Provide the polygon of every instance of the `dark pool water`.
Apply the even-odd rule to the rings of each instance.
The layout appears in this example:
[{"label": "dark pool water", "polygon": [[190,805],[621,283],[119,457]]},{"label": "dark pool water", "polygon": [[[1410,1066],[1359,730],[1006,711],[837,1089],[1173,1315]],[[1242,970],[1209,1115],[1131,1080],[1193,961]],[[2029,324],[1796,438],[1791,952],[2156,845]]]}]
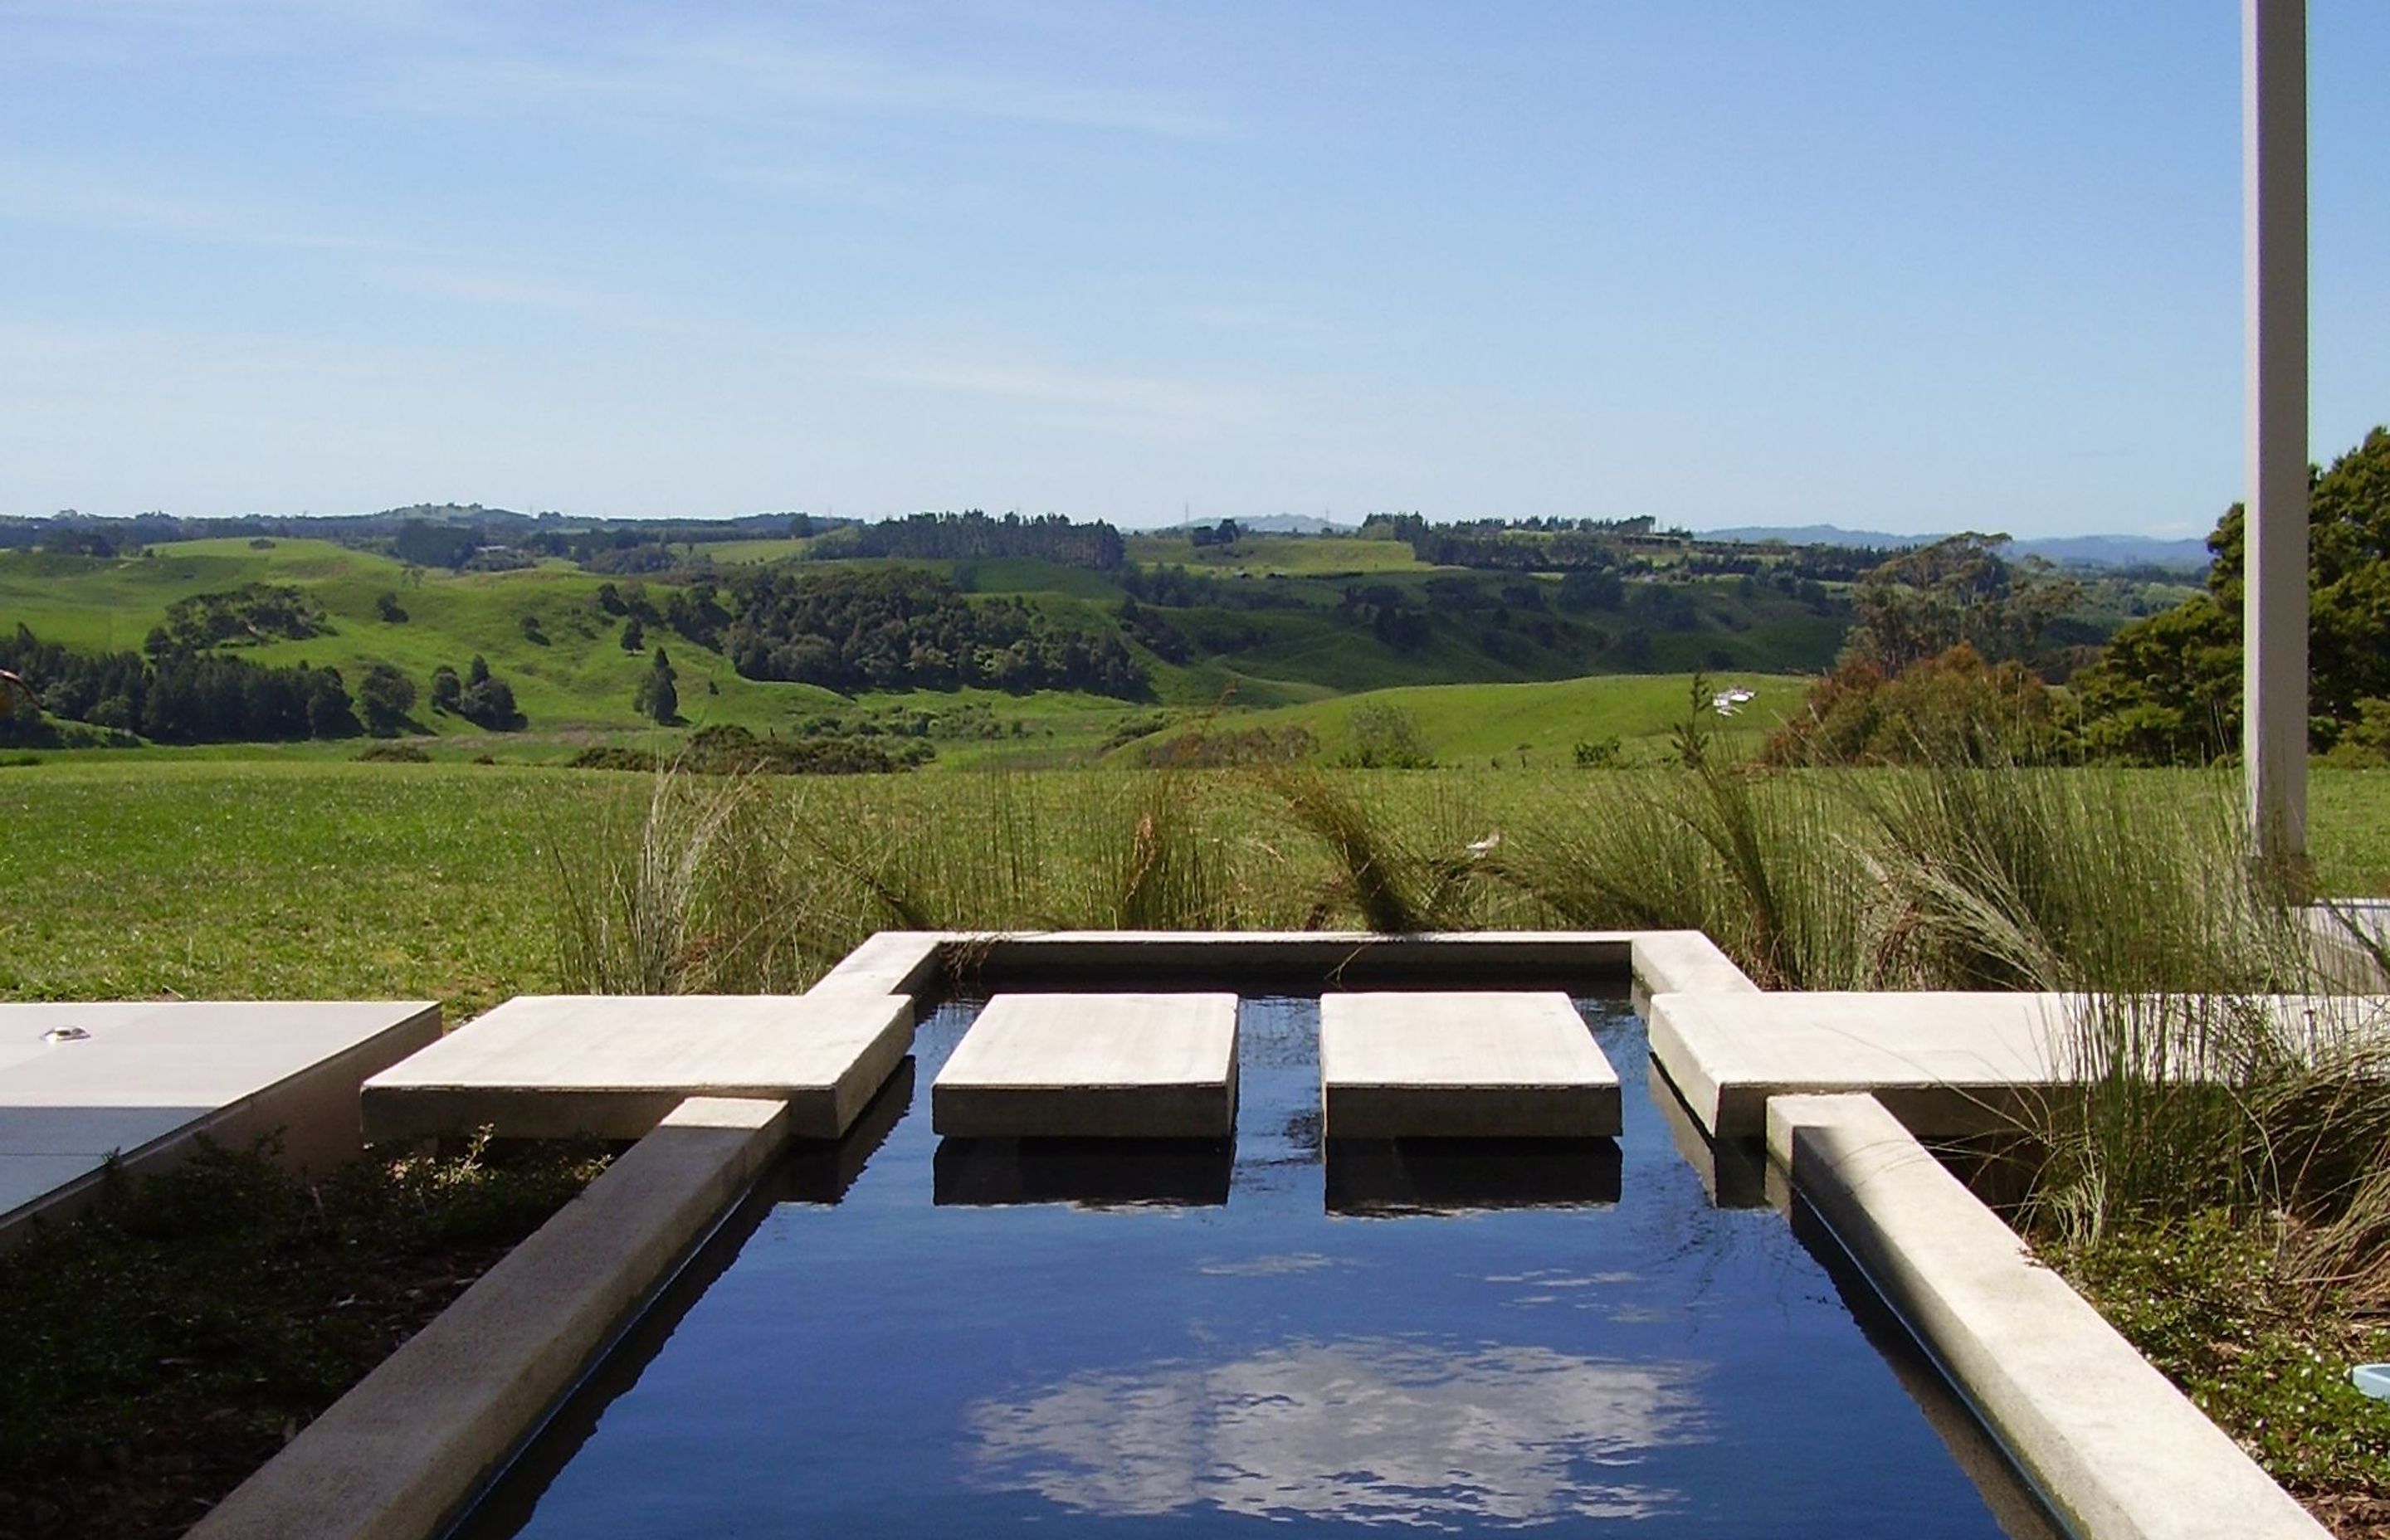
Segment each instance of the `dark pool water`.
[{"label": "dark pool water", "polygon": [[1277,1526],[1460,1531],[1634,1528],[1638,1534],[1951,1537],[2046,1533],[1861,1290],[1774,1210],[1712,1208],[1647,1085],[1642,1024],[1623,1000],[1580,1002],[1626,1087],[1625,1137],[1556,1147],[1320,1146],[1314,999],[1255,999],[1242,1006],[1238,1140],[1144,1150],[937,1140],[929,1127],[927,1085],[976,1010],[952,1004],[922,1022],[914,1065],[842,1147],[801,1151],[711,1249],[466,1524],[469,1536],[1261,1535]]}]

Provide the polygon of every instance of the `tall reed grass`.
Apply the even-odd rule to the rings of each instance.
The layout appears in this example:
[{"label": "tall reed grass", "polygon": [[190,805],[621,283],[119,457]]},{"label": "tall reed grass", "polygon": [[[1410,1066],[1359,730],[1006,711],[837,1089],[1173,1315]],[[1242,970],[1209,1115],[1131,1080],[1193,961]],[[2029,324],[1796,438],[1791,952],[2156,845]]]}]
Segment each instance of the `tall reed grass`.
[{"label": "tall reed grass", "polygon": [[2204,1210],[2292,1217],[2314,1276],[2390,1276],[2390,1027],[2281,1003],[2329,993],[2300,893],[2254,861],[2233,779],[2035,765],[1767,772],[1723,762],[1695,733],[1676,768],[1471,781],[1395,772],[1177,769],[885,778],[721,777],[660,773],[643,819],[558,857],[559,941],[571,986],[612,993],[798,990],[878,929],[1701,929],[1767,988],[2034,990],[2071,999],[2073,1077],[2019,1132],[2037,1163],[2031,1222],[2068,1233]]}]

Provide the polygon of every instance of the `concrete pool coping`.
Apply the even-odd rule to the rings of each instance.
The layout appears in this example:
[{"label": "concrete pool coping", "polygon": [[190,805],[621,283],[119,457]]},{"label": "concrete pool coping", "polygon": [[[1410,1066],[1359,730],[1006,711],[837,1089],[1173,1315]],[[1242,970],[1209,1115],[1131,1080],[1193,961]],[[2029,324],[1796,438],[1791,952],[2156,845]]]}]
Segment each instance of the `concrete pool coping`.
[{"label": "concrete pool coping", "polygon": [[440,1007],[433,1001],[149,1001],[0,1005],[0,1251],[25,1238],[33,1223],[67,1220],[99,1195],[110,1163],[128,1175],[158,1172],[194,1154],[205,1141],[233,1148],[278,1135],[278,1159],[295,1172],[319,1171],[355,1156],[362,1147],[356,1091],[362,1081],[439,1039]]},{"label": "concrete pool coping", "polygon": [[2037,1262],[2007,1223],[1982,1203],[1872,1095],[1778,1095],[1766,1110],[1768,1150],[1886,1303],[1908,1325],[2068,1528],[2082,1540],[2165,1536],[2179,1540],[2316,1540],[2328,1533],[2056,1274]]},{"label": "concrete pool coping", "polygon": [[[707,1107],[752,1109],[746,1134],[712,1142],[676,1138],[644,1154],[674,1127],[662,1126],[235,1492],[193,1534],[206,1540],[264,1533],[305,1534],[328,1540],[429,1540],[456,1520],[551,1414],[656,1290],[737,1203],[789,1132],[784,1104],[717,1102]],[[2324,1534],[2231,1440],[2207,1421],[2061,1279],[2034,1265],[2015,1234],[1951,1176],[1933,1195],[1968,1243],[1934,1245],[1934,1227],[1898,1212],[1934,1174],[1909,1161],[1875,1182],[1844,1152],[1846,1144],[1934,1159],[1871,1096],[1872,1112],[1780,1095],[1788,1179],[1857,1257],[1910,1332],[1948,1369],[1952,1382],[2048,1501],[2087,1540],[2167,1534],[2311,1537]],[[1559,977],[1627,976],[1639,998],[1770,1000],[1699,931],[1418,934],[880,932],[850,953],[808,995],[927,996],[947,984],[1132,973],[1150,988],[1304,974],[1353,988],[1433,978],[1517,987]],[[2107,1364],[2137,1364],[2139,1373],[2116,1372],[2100,1413],[2114,1427],[2173,1426],[2186,1414],[2205,1431],[2176,1441],[2111,1437],[2074,1449],[2083,1431],[2060,1412],[2076,1400],[2072,1359],[2038,1353],[1985,1360],[2009,1333],[2032,1331],[2030,1313],[1989,1315],[1911,1303],[1966,1298],[1992,1266],[2030,1276],[2070,1317],[2068,1341]],[[2268,1527],[2219,1522],[2215,1510],[2186,1516],[2183,1494],[2243,1493]],[[665,1202],[642,1180],[608,1181],[627,1163],[682,1196]],[[579,1303],[561,1332],[552,1294]]]},{"label": "concrete pool coping", "polygon": [[786,1107],[761,1099],[692,1098],[675,1109],[576,1197],[299,1434],[188,1533],[197,1540],[286,1535],[322,1540],[414,1540],[438,1534],[534,1431],[672,1271],[738,1201],[789,1136]]}]

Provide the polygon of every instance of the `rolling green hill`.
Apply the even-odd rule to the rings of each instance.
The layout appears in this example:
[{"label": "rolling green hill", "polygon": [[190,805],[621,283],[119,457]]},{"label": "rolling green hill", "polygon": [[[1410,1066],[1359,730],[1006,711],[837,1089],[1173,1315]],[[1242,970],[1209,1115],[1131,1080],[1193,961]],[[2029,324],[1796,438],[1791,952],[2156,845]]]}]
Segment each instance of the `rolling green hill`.
[{"label": "rolling green hill", "polygon": [[[1840,640],[1844,618],[1759,585],[1727,581],[1633,585],[1607,608],[1563,607],[1557,578],[1423,567],[1400,541],[1251,535],[1230,547],[1197,547],[1176,535],[1137,537],[1131,567],[1110,572],[1023,557],[917,561],[863,558],[797,564],[796,572],[921,567],[950,580],[974,603],[1022,601],[1060,628],[1123,635],[1152,682],[1147,702],[1054,692],[869,693],[850,699],[814,686],[742,678],[721,652],[651,622],[641,652],[623,648],[623,620],[599,603],[601,586],[638,584],[552,559],[510,571],[446,571],[322,539],[224,538],[155,544],[135,557],[95,558],[0,550],[0,623],[84,651],[136,651],[177,600],[263,584],[294,585],[325,613],[327,634],[238,648],[259,664],[336,666],[353,687],[371,663],[393,664],[418,687],[414,721],[446,756],[502,750],[510,760],[564,758],[591,743],[670,743],[633,708],[634,693],[659,645],[670,652],[686,722],[791,732],[823,717],[934,719],[942,763],[1061,763],[1099,753],[1132,728],[1232,701],[1236,712],[1308,712],[1324,741],[1341,733],[1351,696],[1381,691],[1420,713],[1440,755],[1564,754],[1577,737],[1644,738],[1672,721],[1689,669],[1778,674],[1823,666]],[[428,706],[428,682],[435,667],[463,669],[476,653],[511,685],[527,729],[495,736]],[[760,540],[702,548],[726,576],[803,548],[803,540]],[[353,744],[282,745],[277,756],[347,755]],[[644,584],[660,602],[674,579],[651,575]],[[384,618],[385,596],[405,618]]]},{"label": "rolling green hill", "polygon": [[[434,667],[462,668],[477,653],[513,686],[519,705],[534,731],[633,729],[648,725],[633,708],[633,691],[649,664],[649,652],[626,653],[618,643],[623,622],[603,611],[595,597],[603,578],[559,562],[512,571],[452,573],[408,568],[392,558],[325,542],[287,540],[262,546],[230,538],[155,546],[146,557],[105,561],[0,552],[0,626],[27,625],[39,636],[87,650],[135,650],[175,599],[259,583],[293,584],[322,606],[331,618],[331,634],[300,641],[279,640],[238,650],[259,663],[331,665],[354,683],[370,662],[392,662],[424,688]],[[683,714],[693,723],[727,722],[760,729],[784,723],[792,712],[841,704],[832,693],[800,685],[765,684],[739,678],[723,657],[660,630],[649,644],[665,646],[679,675]],[[418,705],[415,720],[430,733],[481,737],[480,728]],[[407,620],[395,623],[378,618],[377,598],[393,593]],[[544,644],[526,634],[524,616],[535,618]]]}]

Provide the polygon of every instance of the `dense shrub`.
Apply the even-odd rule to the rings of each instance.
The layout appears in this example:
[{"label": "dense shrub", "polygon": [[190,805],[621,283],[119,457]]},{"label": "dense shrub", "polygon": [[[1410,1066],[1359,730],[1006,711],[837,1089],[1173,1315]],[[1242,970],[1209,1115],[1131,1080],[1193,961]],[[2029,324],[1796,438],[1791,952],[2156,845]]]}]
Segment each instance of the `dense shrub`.
[{"label": "dense shrub", "polygon": [[636,709],[661,725],[671,725],[679,722],[676,674],[670,662],[666,649],[660,647],[653,652],[650,668],[635,689],[634,704]]},{"label": "dense shrub", "polygon": [[331,632],[324,609],[297,586],[254,583],[234,591],[189,596],[171,603],[161,624],[151,631],[147,649],[154,655],[172,650],[197,650],[222,646],[252,645],[279,640],[304,640]]},{"label": "dense shrub", "polygon": [[1431,768],[1436,764],[1415,717],[1400,707],[1387,702],[1370,701],[1355,708],[1348,721],[1349,745],[1338,762],[1347,767],[1414,769]]},{"label": "dense shrub", "polygon": [[[509,684],[491,673],[484,659],[477,654],[470,661],[467,674],[453,708],[456,714],[490,731],[511,731],[524,725],[524,718],[518,709]],[[439,681],[435,674],[435,690]]]},{"label": "dense shrub", "polygon": [[1263,725],[1236,730],[1209,731],[1192,728],[1163,741],[1142,746],[1137,756],[1145,766],[1204,768],[1236,765],[1288,765],[1316,759],[1321,746],[1314,733],[1298,724],[1277,727]]},{"label": "dense shrub", "polygon": [[907,769],[933,755],[926,743],[906,744],[906,751],[899,755],[874,742],[852,738],[761,738],[737,725],[715,725],[698,730],[675,755],[606,745],[584,750],[569,763],[572,768],[653,771],[667,761],[688,772],[710,775],[845,775],[890,773]]},{"label": "dense shrub", "polygon": [[1765,755],[1771,764],[1828,765],[2044,764],[2064,758],[2074,746],[2053,689],[2016,661],[1989,665],[1971,646],[1962,643],[1889,675],[1872,662],[1849,661],[1813,685],[1804,707],[1769,738]]},{"label": "dense shrub", "polygon": [[381,734],[394,733],[405,725],[418,698],[413,682],[398,668],[387,662],[375,662],[366,669],[357,690],[357,703],[370,730]]}]

